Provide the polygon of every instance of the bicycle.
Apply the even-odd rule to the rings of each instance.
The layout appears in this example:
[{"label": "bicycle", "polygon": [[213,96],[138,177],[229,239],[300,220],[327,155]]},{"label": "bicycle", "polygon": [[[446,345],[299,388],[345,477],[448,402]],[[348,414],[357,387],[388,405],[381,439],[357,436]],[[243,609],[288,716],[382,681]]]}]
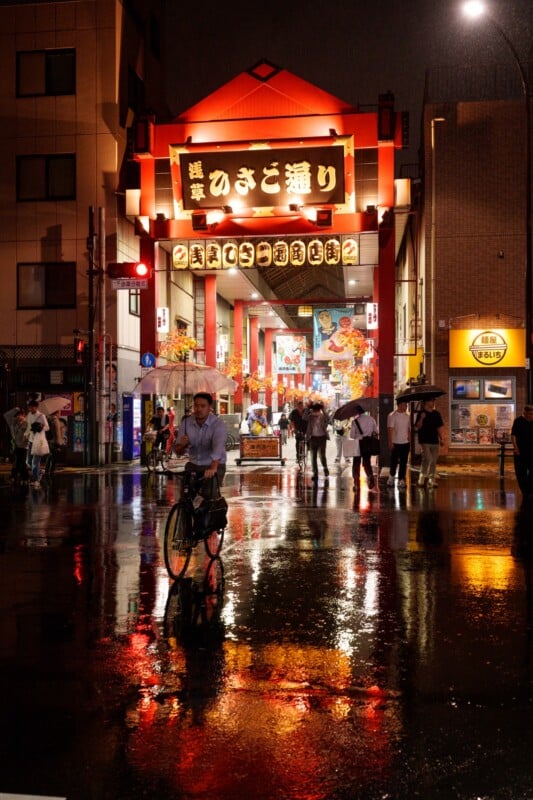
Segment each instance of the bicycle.
[{"label": "bicycle", "polygon": [[225,582],[223,565],[219,556],[210,560],[202,574],[194,578],[188,577],[173,583],[169,591],[164,616],[164,632],[167,637],[174,636],[181,640],[188,635],[207,634],[213,635],[220,623],[220,617],[224,600]]},{"label": "bicycle", "polygon": [[307,443],[304,435],[298,435],[298,432],[295,437],[296,457],[297,463],[300,471],[305,471],[307,462]]},{"label": "bicycle", "polygon": [[226,451],[232,450],[236,446],[236,442],[235,437],[231,434],[228,433],[226,438],[225,447]]},{"label": "bicycle", "polygon": [[173,505],[168,515],[164,535],[164,554],[165,564],[170,577],[176,580],[181,579],[186,572],[193,550],[202,539],[208,558],[215,558],[220,552],[223,544],[226,522],[225,512],[227,505],[219,493],[217,480],[217,497],[213,497],[214,502],[219,500],[215,513],[210,516],[206,509],[205,501],[211,497],[208,485],[204,495],[201,491],[204,483],[203,474],[198,474],[192,471],[187,471],[178,474],[182,491],[180,500]]},{"label": "bicycle", "polygon": [[155,472],[159,466],[161,471],[165,471],[168,467],[169,455],[163,448],[153,446],[146,459],[146,465],[149,472]]}]

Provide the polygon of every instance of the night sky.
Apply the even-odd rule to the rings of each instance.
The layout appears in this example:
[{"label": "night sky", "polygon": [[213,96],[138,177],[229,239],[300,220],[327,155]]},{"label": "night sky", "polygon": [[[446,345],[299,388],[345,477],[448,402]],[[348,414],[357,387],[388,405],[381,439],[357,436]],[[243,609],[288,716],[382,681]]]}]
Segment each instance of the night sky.
[{"label": "night sky", "polygon": [[[465,19],[456,0],[314,0],[270,0],[266,3],[204,0],[185,4],[176,0],[167,0],[170,42],[169,102],[172,112],[178,114],[262,59],[266,59],[354,105],[371,106],[377,103],[378,94],[390,90],[395,96],[395,109],[410,112],[411,148],[400,157],[404,163],[416,161],[425,74],[426,70],[441,66],[459,66],[489,63],[513,64],[512,56],[493,26]],[[523,64],[527,65],[533,30],[533,0],[495,0],[490,4],[491,12],[514,43]]]}]

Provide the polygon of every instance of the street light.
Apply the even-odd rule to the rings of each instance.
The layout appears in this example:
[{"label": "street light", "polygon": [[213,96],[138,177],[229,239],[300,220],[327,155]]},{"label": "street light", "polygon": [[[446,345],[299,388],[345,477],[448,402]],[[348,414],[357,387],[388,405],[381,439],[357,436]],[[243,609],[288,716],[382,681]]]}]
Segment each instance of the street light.
[{"label": "street light", "polygon": [[525,287],[526,301],[525,316],[526,340],[526,396],[528,404],[533,402],[533,383],[532,379],[533,353],[533,276],[532,253],[531,187],[531,113],[529,93],[529,85],[526,73],[514,44],[500,25],[487,10],[485,4],[480,0],[468,0],[463,6],[463,10],[466,15],[474,19],[483,16],[488,20],[502,38],[509,49],[519,73],[525,107],[525,154],[526,169],[525,186],[526,190],[525,205],[526,246],[525,261]]}]

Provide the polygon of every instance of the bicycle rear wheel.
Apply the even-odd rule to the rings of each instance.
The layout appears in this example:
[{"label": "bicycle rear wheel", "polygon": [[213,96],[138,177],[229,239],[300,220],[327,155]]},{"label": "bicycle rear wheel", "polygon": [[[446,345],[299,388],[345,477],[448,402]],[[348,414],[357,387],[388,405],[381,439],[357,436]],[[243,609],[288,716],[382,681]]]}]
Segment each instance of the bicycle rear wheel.
[{"label": "bicycle rear wheel", "polygon": [[231,434],[227,434],[225,445],[226,452],[232,449],[236,446],[236,441],[233,435]]},{"label": "bicycle rear wheel", "polygon": [[170,510],[165,527],[164,544],[164,557],[167,570],[171,578],[178,580],[185,574],[190,560],[194,544],[190,512],[183,502],[178,502]]},{"label": "bicycle rear wheel", "polygon": [[225,529],[218,530],[214,530],[204,539],[205,549],[208,556],[212,558],[217,557],[222,548],[224,537]]}]

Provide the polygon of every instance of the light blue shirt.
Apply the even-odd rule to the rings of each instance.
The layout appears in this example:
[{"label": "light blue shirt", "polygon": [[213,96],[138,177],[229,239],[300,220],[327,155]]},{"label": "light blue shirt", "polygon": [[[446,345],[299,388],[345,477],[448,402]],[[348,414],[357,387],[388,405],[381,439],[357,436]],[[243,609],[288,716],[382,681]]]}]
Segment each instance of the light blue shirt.
[{"label": "light blue shirt", "polygon": [[189,440],[188,454],[191,461],[198,466],[209,466],[215,460],[222,464],[226,464],[226,449],[227,429],[222,419],[211,412],[202,425],[199,425],[193,415],[187,416],[180,424],[177,436],[178,441],[182,436],[187,436]]}]

